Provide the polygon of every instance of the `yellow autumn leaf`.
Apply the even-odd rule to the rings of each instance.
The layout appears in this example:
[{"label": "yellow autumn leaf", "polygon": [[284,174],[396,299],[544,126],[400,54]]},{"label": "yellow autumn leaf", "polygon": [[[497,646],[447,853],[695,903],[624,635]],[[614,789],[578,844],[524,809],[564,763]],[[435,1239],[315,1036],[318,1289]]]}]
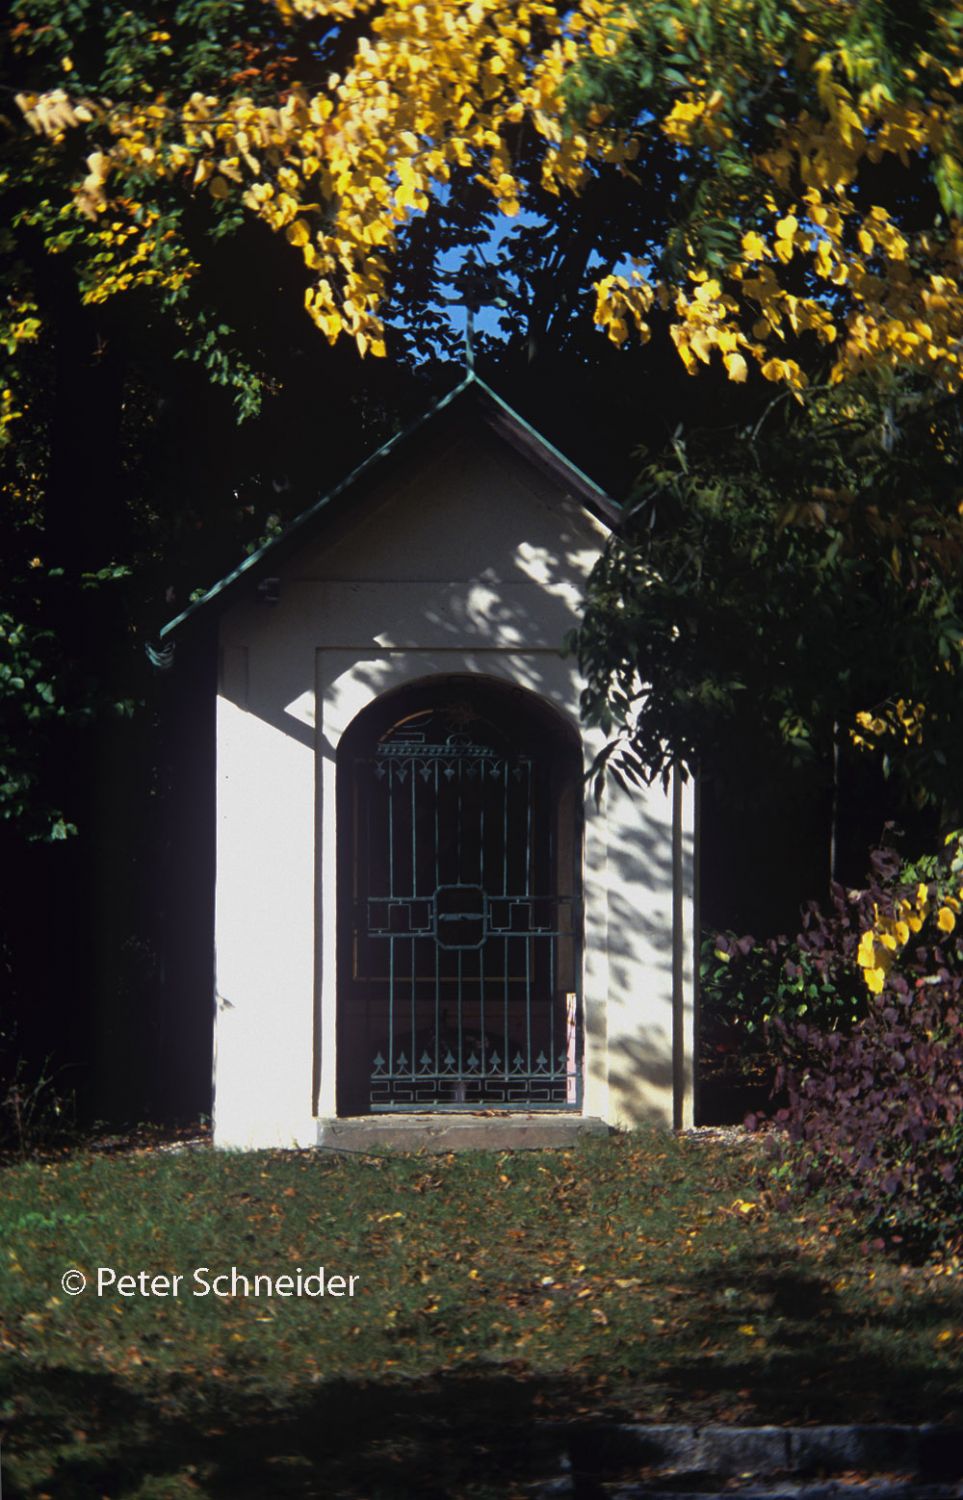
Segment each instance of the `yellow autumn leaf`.
[{"label": "yellow autumn leaf", "polygon": [[817,274],[828,279],[833,272],[834,264],[831,248],[828,241],[820,240],[817,244],[815,252],[814,263]]},{"label": "yellow autumn leaf", "polygon": [[86,163],[90,176],[100,183],[106,179],[110,165],[109,158],[103,151],[97,150],[87,156]]},{"label": "yellow autumn leaf", "polygon": [[[792,375],[793,360],[784,360],[772,359],[767,361],[760,368],[764,377],[768,380],[774,381],[781,380],[789,380]],[[799,369],[797,364],[794,369]]]},{"label": "yellow autumn leaf", "polygon": [[864,969],[874,968],[875,964],[875,944],[872,930],[862,933],[857,953],[857,963]]},{"label": "yellow autumn leaf", "polygon": [[718,280],[714,278],[710,278],[703,281],[698,287],[695,294],[696,303],[706,305],[716,301],[721,293],[721,286]]},{"label": "yellow autumn leaf", "polygon": [[711,357],[712,343],[708,334],[702,330],[696,330],[691,336],[689,340],[690,347],[695,355],[704,363],[708,364]]},{"label": "yellow autumn leaf", "polygon": [[747,365],[744,357],[739,351],[725,355],[724,362],[729,378],[736,383],[743,383],[747,377]]},{"label": "yellow autumn leaf", "polygon": [[937,915],[937,924],[940,930],[948,934],[954,931],[956,924],[956,916],[948,905],[941,906]]}]

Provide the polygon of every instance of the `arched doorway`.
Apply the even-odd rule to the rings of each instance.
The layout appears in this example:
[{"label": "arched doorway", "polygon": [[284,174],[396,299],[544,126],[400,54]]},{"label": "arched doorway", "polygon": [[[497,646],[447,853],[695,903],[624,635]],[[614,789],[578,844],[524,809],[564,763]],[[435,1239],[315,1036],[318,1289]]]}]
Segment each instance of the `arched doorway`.
[{"label": "arched doorway", "polygon": [[468,675],[429,679],[386,694],[361,713],[345,733],[338,748],[338,1114],[343,1115],[385,1111],[577,1109],[581,1102],[581,753],[578,735],[556,711],[525,690]]}]

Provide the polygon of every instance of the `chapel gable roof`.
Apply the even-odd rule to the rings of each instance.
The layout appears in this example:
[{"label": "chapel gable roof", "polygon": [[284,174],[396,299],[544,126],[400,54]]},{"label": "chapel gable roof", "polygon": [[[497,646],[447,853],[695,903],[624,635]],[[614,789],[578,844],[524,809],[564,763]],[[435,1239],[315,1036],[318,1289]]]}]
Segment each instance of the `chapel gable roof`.
[{"label": "chapel gable roof", "polygon": [[346,477],[292,520],[280,534],[268,541],[161,628],[160,640],[167,640],[189,623],[229,606],[243,592],[274,571],[285,558],[319,534],[349,507],[359,504],[372,487],[384,479],[390,463],[416,463],[431,444],[472,425],[486,428],[552,480],[561,492],[573,498],[610,529],[619,526],[621,509],[602,489],[521,416],[477,375],[471,370],[459,384],[350,472]]}]

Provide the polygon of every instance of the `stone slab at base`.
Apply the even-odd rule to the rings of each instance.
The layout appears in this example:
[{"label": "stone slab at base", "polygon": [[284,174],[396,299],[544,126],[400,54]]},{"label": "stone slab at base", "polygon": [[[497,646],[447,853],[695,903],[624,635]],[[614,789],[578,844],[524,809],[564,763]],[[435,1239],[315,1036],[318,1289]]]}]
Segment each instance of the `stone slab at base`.
[{"label": "stone slab at base", "polygon": [[597,1473],[623,1465],[671,1468],[675,1473],[699,1471],[732,1475],[747,1472],[757,1475],[781,1472],[806,1476],[852,1471],[906,1473],[925,1479],[963,1477],[963,1429],[941,1424],[861,1424],[806,1427],[648,1424],[641,1423],[583,1424],[574,1429],[561,1422],[553,1427],[569,1449],[575,1468]]},{"label": "stone slab at base", "polygon": [[959,1500],[963,1495],[963,1429],[937,1424],[866,1424],[805,1427],[751,1427],[557,1422],[540,1426],[541,1453],[551,1457],[557,1476],[530,1490],[533,1500],[558,1500],[586,1493],[610,1496],[612,1500],[847,1500]]},{"label": "stone slab at base", "polygon": [[573,1146],[580,1138],[608,1136],[611,1128],[600,1118],[548,1113],[510,1114],[492,1115],[462,1114],[430,1114],[388,1115],[318,1120],[317,1146],[323,1149],[367,1153],[388,1149],[406,1151],[447,1152],[474,1149],[498,1151],[522,1149],[557,1149]]}]

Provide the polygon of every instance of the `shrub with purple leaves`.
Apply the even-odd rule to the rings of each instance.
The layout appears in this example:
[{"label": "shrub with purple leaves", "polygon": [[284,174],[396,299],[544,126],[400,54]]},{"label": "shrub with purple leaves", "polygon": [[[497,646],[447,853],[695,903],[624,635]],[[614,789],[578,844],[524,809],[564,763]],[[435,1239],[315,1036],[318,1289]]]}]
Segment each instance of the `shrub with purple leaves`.
[{"label": "shrub with purple leaves", "polygon": [[[877,851],[868,888],[861,892],[834,892],[833,911],[827,915],[812,908],[804,936],[809,959],[819,972],[834,973],[843,962],[850,973],[862,966],[866,992],[859,1017],[850,1027],[834,1028],[774,1016],[768,1025],[769,1046],[778,1063],[775,1084],[786,1091],[788,1105],[775,1116],[788,1135],[787,1166],[802,1184],[826,1189],[857,1213],[868,1232],[922,1251],[963,1244],[963,944],[955,915],[960,911],[960,845],[956,841],[953,855],[931,870],[932,880],[919,881],[919,867],[901,869],[889,851]],[[875,943],[888,959],[883,975],[864,958]]]},{"label": "shrub with purple leaves", "polygon": [[[866,1010],[866,991],[856,959],[862,925],[872,918],[872,904],[852,903],[841,885],[833,885],[828,912],[812,901],[802,910],[802,929],[794,939],[783,935],[762,940],[728,931],[704,936],[700,966],[700,1079],[704,1085],[719,1078],[772,1085],[778,1063],[784,1060],[784,1046],[773,1056],[771,1029],[774,1022],[800,1022],[829,1031],[849,1028]],[[883,863],[889,851],[880,851]]]}]

